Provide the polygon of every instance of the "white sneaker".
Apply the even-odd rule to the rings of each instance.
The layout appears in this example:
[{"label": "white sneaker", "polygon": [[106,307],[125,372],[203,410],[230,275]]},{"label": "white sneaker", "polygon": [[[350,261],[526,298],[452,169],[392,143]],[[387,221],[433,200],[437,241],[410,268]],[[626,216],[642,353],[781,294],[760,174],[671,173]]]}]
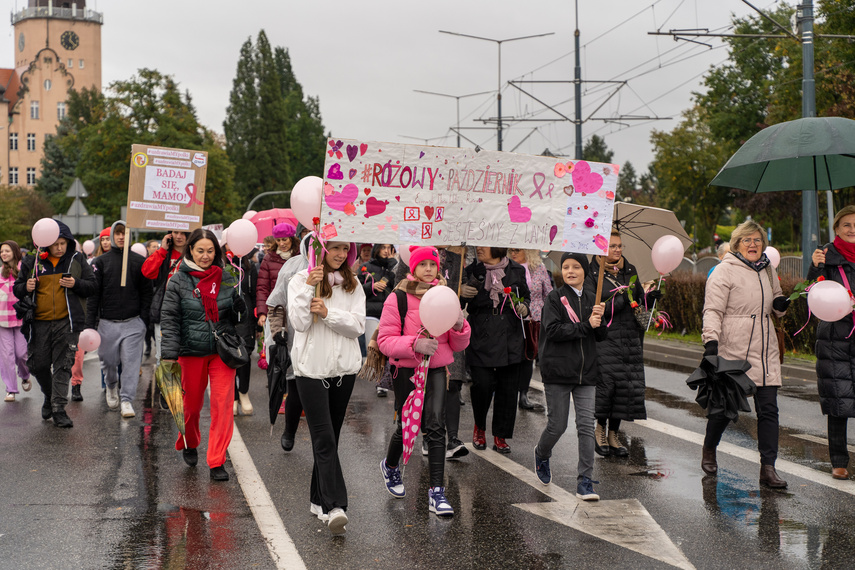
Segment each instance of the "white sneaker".
[{"label": "white sneaker", "polygon": [[131,418],[135,417],[135,412],[131,402],[125,401],[121,401],[121,416],[124,418]]},{"label": "white sneaker", "polygon": [[317,517],[320,521],[327,521],[330,515],[324,514],[321,506],[310,502],[310,512]]},{"label": "white sneaker", "polygon": [[106,399],[107,404],[110,409],[114,409],[118,408],[120,403],[119,399],[118,386],[111,388],[108,386],[105,391]]},{"label": "white sneaker", "polygon": [[14,402],[15,400],[15,394],[13,393],[7,393],[5,398],[4,401],[7,402]]},{"label": "white sneaker", "polygon": [[345,512],[340,508],[334,508],[329,513],[329,518],[327,523],[330,530],[333,535],[343,535],[346,531],[346,525],[348,522],[348,518]]},{"label": "white sneaker", "polygon": [[253,415],[253,407],[248,395],[238,392],[238,394],[242,415]]}]

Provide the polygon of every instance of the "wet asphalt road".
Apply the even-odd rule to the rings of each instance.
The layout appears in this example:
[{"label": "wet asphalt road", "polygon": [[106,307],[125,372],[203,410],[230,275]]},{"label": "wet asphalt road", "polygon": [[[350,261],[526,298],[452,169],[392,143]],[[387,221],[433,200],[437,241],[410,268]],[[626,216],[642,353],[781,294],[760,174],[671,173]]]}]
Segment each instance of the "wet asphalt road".
[{"label": "wet asphalt road", "polygon": [[[855,480],[834,489],[824,443],[825,427],[811,382],[784,388],[779,401],[782,428],[779,472],[790,484],[785,492],[759,488],[759,460],[740,457],[740,447],[756,454],[756,423],[749,413],[727,430],[723,441],[736,447],[735,455],[719,451],[720,476],[706,479],[699,467],[701,446],[686,438],[703,433],[705,421],[682,374],[647,368],[649,423],[623,424],[629,459],[597,458],[594,475],[603,508],[612,504],[616,516],[597,519],[604,513],[561,493],[575,493],[576,441],[573,422],[552,455],[553,483],[547,488],[533,481],[531,452],[546,421],[543,413],[519,412],[510,456],[504,458],[489,450],[446,464],[447,492],[456,513],[450,520],[439,519],[427,509],[427,462],[417,451],[403,474],[408,496],[398,501],[387,494],[378,470],[393,426],[392,398],[378,399],[371,385],[357,382],[346,419],[340,449],[349,495],[347,536],[332,538],[325,526],[309,513],[309,478],[312,465],[311,444],[302,420],[293,453],[285,454],[280,447],[281,415],[271,435],[266,412],[266,378],[255,368],[250,392],[257,414],[236,418],[236,425],[260,478],[237,479],[231,460],[226,465],[233,478],[227,483],[211,483],[203,458],[208,414],[203,411],[203,443],[197,468],[188,468],[173,447],[177,430],[169,413],[151,407],[151,359],[144,365],[134,420],[124,420],[106,407],[100,387],[97,358],[85,361],[84,401],[67,406],[76,427],[63,431],[40,419],[41,396],[36,386],[14,403],[0,403],[0,568],[276,568],[278,552],[271,553],[245,497],[246,489],[265,489],[306,568],[665,568],[674,566],[704,568],[850,568],[855,535]],[[468,401],[461,419],[461,438],[468,442],[472,424]],[[640,536],[647,538],[648,546],[625,547]],[[295,561],[278,559],[279,567],[294,567]],[[781,472],[785,461],[798,475]],[[542,393],[533,390],[535,400],[543,402]],[[636,514],[643,526],[631,527]]]}]

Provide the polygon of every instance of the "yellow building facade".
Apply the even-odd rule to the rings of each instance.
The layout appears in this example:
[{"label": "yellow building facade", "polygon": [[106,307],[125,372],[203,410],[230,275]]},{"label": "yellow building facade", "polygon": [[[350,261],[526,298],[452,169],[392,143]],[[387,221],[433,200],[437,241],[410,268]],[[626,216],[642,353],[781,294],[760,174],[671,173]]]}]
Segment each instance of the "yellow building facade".
[{"label": "yellow building facade", "polygon": [[66,102],[70,89],[94,88],[100,91],[102,87],[101,38],[102,14],[86,8],[86,0],[29,0],[27,7],[13,13],[15,64],[14,69],[0,69],[0,182],[14,186],[34,186],[39,175],[45,140],[56,134],[57,125],[67,110]]}]

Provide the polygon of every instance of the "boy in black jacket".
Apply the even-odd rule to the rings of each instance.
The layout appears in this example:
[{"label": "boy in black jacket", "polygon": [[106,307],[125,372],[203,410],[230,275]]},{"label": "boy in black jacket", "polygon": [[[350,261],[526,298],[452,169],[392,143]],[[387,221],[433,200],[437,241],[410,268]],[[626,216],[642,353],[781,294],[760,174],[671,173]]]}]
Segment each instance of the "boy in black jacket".
[{"label": "boy in black jacket", "polygon": [[563,253],[561,260],[561,269],[564,285],[550,292],[545,301],[542,313],[542,334],[539,347],[541,373],[547,405],[547,424],[535,449],[535,472],[542,483],[546,485],[552,480],[549,462],[553,448],[567,428],[571,395],[575,409],[579,459],[576,496],[587,501],[599,500],[599,496],[594,491],[592,478],[594,459],[594,407],[598,372],[595,342],[607,338],[607,329],[603,321],[604,303],[594,306],[593,292],[583,290],[587,260],[586,255],[575,253]]}]

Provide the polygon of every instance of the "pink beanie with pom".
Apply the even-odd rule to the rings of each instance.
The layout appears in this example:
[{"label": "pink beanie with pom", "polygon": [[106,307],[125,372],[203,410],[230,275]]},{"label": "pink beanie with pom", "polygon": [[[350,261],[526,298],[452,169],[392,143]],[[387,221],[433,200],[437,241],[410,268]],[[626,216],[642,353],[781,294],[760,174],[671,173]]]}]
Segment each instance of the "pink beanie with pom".
[{"label": "pink beanie with pom", "polygon": [[415,269],[421,261],[428,260],[434,261],[439,269],[440,261],[438,251],[435,247],[429,246],[417,246],[413,245],[409,247],[411,254],[409,263],[411,275],[413,274]]}]

